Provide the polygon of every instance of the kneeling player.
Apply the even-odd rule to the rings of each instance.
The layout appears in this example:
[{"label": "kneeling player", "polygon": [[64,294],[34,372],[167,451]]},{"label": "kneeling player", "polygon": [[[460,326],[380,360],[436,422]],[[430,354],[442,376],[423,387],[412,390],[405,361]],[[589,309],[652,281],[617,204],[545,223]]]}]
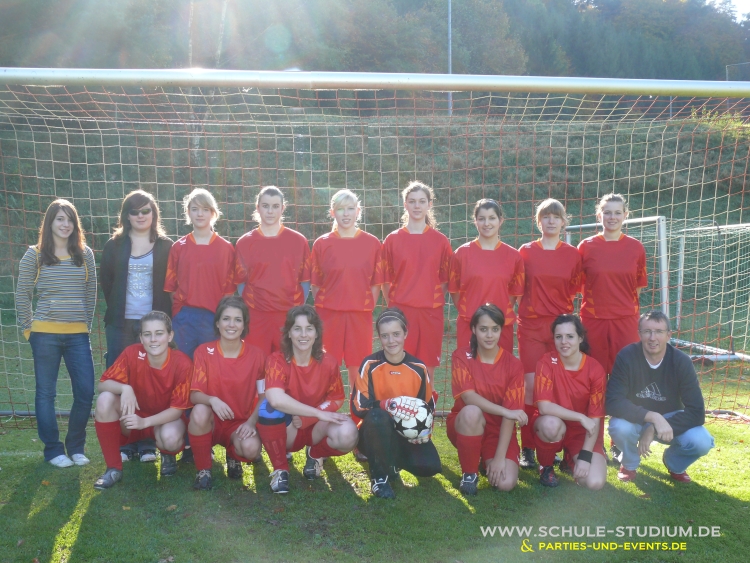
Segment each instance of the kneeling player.
[{"label": "kneeling player", "polygon": [[182,412],[191,406],[189,398],[192,363],[189,357],[179,351],[169,349],[174,337],[171,320],[164,312],[152,311],[141,319],[140,344],[134,344],[126,348],[113,365],[104,372],[98,386],[99,394],[96,405],[95,418],[95,427],[107,467],[106,471],[94,484],[95,489],[103,490],[111,487],[122,478],[122,460],[119,446],[149,438],[154,439],[161,452],[161,476],[169,476],[175,474],[177,467],[175,455],[183,449],[185,429]]},{"label": "kneeling player", "polygon": [[322,342],[323,329],[321,319],[311,305],[301,305],[293,308],[288,312],[281,339],[281,349],[266,359],[266,399],[261,402],[257,429],[274,469],[271,478],[271,488],[274,493],[287,493],[289,489],[289,468],[286,453],[297,451],[306,446],[306,463],[302,474],[311,481],[321,474],[323,458],[344,455],[357,445],[357,428],[348,415],[337,413],[344,400],[343,384],[337,360],[324,352]]},{"label": "kneeling player", "polygon": [[471,336],[470,346],[458,348],[452,355],[452,389],[455,400],[453,408],[447,419],[447,435],[457,449],[463,475],[459,488],[464,495],[477,495],[479,465],[483,458],[489,483],[501,490],[509,491],[517,485],[519,447],[516,437],[515,424],[525,425],[529,421],[524,409],[524,377],[522,363],[510,353],[499,346],[504,320],[503,312],[493,304],[479,306],[470,321]]},{"label": "kneeling player", "polygon": [[249,310],[240,296],[225,296],[219,303],[215,316],[215,328],[221,339],[200,346],[195,350],[193,374],[191,386],[191,402],[195,405],[191,414],[188,430],[197,469],[194,488],[200,490],[211,489],[211,447],[218,444],[226,447],[227,467],[227,476],[232,479],[241,479],[243,475],[242,461],[250,463],[260,453],[261,443],[256,431],[259,403],[264,397],[264,370],[265,356],[261,350],[243,340],[248,331]]},{"label": "kneeling player", "polygon": [[418,359],[404,351],[407,329],[406,317],[399,308],[387,308],[379,315],[376,324],[382,350],[365,358],[352,386],[351,406],[352,414],[361,419],[359,426],[359,450],[367,456],[370,468],[372,493],[378,498],[396,498],[389,480],[397,479],[399,470],[404,469],[417,476],[424,477],[432,476],[441,471],[441,462],[437,451],[430,438],[431,429],[416,439],[408,440],[397,432],[394,420],[403,420],[410,416],[410,405],[404,403],[404,398],[415,398],[425,402],[430,411],[434,412],[435,400],[427,367]]},{"label": "kneeling player", "polygon": [[540,414],[534,423],[541,484],[552,488],[559,484],[553,465],[556,452],[565,450],[564,464],[574,461],[573,475],[577,483],[593,490],[601,489],[606,481],[606,464],[603,445],[603,429],[605,382],[606,378],[602,366],[592,357],[585,354],[588,349],[585,330],[579,317],[571,314],[557,316],[551,327],[557,352],[546,353],[537,364],[534,387],[534,399]]}]

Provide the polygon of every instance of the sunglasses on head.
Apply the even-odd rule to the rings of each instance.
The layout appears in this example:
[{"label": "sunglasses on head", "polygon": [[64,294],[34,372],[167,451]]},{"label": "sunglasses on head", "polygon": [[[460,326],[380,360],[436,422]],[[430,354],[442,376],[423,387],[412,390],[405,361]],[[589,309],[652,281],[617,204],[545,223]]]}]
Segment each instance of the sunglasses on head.
[{"label": "sunglasses on head", "polygon": [[128,212],[130,216],[135,216],[142,215],[144,216],[150,214],[153,210],[149,207],[138,210],[134,209],[129,210],[129,212]]}]

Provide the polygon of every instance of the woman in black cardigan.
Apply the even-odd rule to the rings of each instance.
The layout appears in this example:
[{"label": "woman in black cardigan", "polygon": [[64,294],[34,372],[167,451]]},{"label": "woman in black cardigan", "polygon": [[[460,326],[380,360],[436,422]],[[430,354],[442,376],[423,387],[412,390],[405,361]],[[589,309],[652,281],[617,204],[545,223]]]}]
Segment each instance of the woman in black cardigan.
[{"label": "woman in black cardigan", "polygon": [[[107,345],[106,366],[110,367],[126,347],[138,342],[139,319],[152,310],[162,311],[171,317],[172,304],[170,295],[163,290],[169,253],[173,241],[165,235],[160,219],[158,206],[152,195],[142,190],[135,190],[128,194],[123,201],[118,224],[111,239],[104,246],[101,259],[99,278],[107,305],[104,321]],[[142,462],[155,460],[154,445],[139,443]],[[123,449],[123,459],[132,457],[136,451]]]}]

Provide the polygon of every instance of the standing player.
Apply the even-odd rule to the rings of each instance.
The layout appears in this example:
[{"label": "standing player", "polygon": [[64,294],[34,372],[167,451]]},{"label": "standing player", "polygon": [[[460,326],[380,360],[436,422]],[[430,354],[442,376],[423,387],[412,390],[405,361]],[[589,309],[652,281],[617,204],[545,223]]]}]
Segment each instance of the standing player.
[{"label": "standing player", "polygon": [[566,314],[558,317],[553,323],[551,329],[554,336],[556,351],[545,354],[537,365],[535,379],[534,396],[540,415],[534,423],[538,456],[540,464],[540,483],[548,487],[556,487],[559,483],[554,471],[555,454],[561,450],[565,451],[565,459],[572,459],[574,463],[573,475],[577,483],[593,490],[601,489],[606,481],[606,460],[603,445],[603,424],[606,377],[602,367],[594,358],[585,354],[588,348],[584,326],[576,315]]},{"label": "standing player", "polygon": [[409,330],[404,347],[408,353],[423,360],[430,374],[440,365],[444,327],[444,315],[445,295],[448,286],[452,249],[448,238],[437,230],[437,223],[433,213],[434,194],[432,188],[418,181],[412,181],[402,192],[405,210],[402,219],[403,226],[386,237],[383,246],[384,285],[383,292],[388,306],[400,308],[408,321]]},{"label": "standing player", "polygon": [[274,469],[271,478],[271,488],[274,493],[287,493],[289,489],[289,467],[286,452],[294,452],[306,447],[306,463],[302,474],[311,481],[320,475],[324,458],[343,455],[353,449],[357,442],[357,428],[348,415],[336,412],[344,402],[344,390],[338,364],[333,356],[324,352],[322,343],[323,325],[313,306],[303,305],[293,308],[289,311],[283,328],[280,351],[274,353],[266,359],[266,399],[261,403],[257,429]]},{"label": "standing player", "polygon": [[[564,205],[555,199],[546,199],[539,204],[536,211],[536,224],[542,236],[538,240],[523,245],[519,250],[525,269],[525,289],[519,305],[518,343],[519,357],[524,368],[525,386],[525,411],[530,420],[538,414],[533,402],[534,376],[537,363],[545,353],[556,350],[549,326],[559,315],[574,312],[573,298],[580,291],[582,260],[576,248],[560,240],[560,236],[568,221]],[[531,425],[521,427],[521,451],[520,467],[528,469],[536,468],[533,433]]]},{"label": "standing player", "polygon": [[261,443],[256,431],[259,403],[264,397],[264,371],[265,357],[260,349],[244,341],[248,329],[249,315],[247,307],[239,296],[226,296],[219,302],[215,317],[215,324],[219,339],[196,348],[190,397],[194,407],[191,414],[188,430],[196,464],[197,474],[193,485],[195,489],[206,490],[212,487],[211,459],[211,447],[217,444],[226,447],[227,476],[232,479],[241,479],[243,475],[242,461],[251,462],[260,453]]},{"label": "standing player", "polygon": [[223,296],[233,294],[236,286],[233,281],[234,249],[229,241],[219,236],[213,228],[221,213],[214,197],[206,189],[196,188],[183,200],[186,223],[193,226],[193,232],[179,239],[170,250],[164,290],[172,293],[173,305],[172,309],[175,339],[178,349],[192,358],[195,349],[198,345],[214,340],[213,320],[216,307]]},{"label": "standing player", "polygon": [[235,253],[234,280],[250,312],[249,340],[267,355],[280,349],[281,332],[289,309],[305,302],[310,285],[310,249],[306,238],[301,234],[283,225],[282,218],[286,205],[283,193],[276,186],[266,186],[258,193],[253,220],[258,221],[258,227],[242,236],[237,242]]},{"label": "standing player", "polygon": [[491,485],[505,491],[513,489],[517,483],[519,448],[515,432],[516,421],[523,427],[527,424],[528,418],[523,408],[524,394],[524,381],[521,362],[510,353],[498,345],[505,319],[501,310],[493,304],[479,306],[470,320],[471,337],[469,346],[460,347],[452,355],[452,387],[455,403],[447,419],[447,431],[449,439],[457,449],[463,474],[459,489],[465,495],[477,495],[479,465],[483,459],[487,472],[487,476]]},{"label": "standing player", "polygon": [[324,349],[340,363],[343,357],[350,379],[355,375],[362,359],[372,353],[372,313],[380,293],[382,283],[381,244],[378,238],[357,228],[357,222],[361,215],[361,209],[357,196],[349,190],[340,190],[332,197],[330,213],[334,220],[333,231],[317,239],[313,245],[311,266],[312,288],[316,309],[324,325]]},{"label": "standing player", "polygon": [[185,429],[183,411],[189,408],[190,380],[192,365],[189,357],[177,350],[169,350],[175,334],[169,316],[161,311],[152,311],[141,319],[140,344],[134,344],[126,348],[113,365],[105,371],[100,380],[95,415],[95,427],[107,468],[105,472],[94,484],[95,489],[103,490],[111,487],[122,479],[122,461],[119,449],[121,445],[149,438],[154,439],[161,452],[161,476],[173,476],[177,470],[176,455],[183,448]]},{"label": "standing player", "polygon": [[351,411],[359,420],[359,448],[369,459],[372,494],[380,498],[396,498],[389,480],[397,479],[400,470],[404,469],[417,476],[426,477],[432,476],[441,471],[441,462],[437,451],[429,436],[408,441],[396,431],[394,419],[408,417],[409,404],[403,404],[404,397],[421,399],[434,412],[435,400],[430,376],[425,365],[418,359],[404,351],[405,340],[408,336],[406,316],[397,308],[387,308],[379,315],[376,324],[382,349],[364,359],[358,375],[352,384]]},{"label": "standing player", "polygon": [[486,303],[493,303],[503,310],[505,321],[500,340],[500,347],[513,354],[513,325],[515,321],[515,304],[524,291],[524,264],[518,251],[500,240],[499,231],[504,219],[502,208],[494,199],[482,199],[477,202],[474,209],[475,226],[478,232],[478,238],[458,248],[451,261],[449,290],[458,311],[457,328],[456,328],[458,348],[468,346],[471,339],[470,319],[479,306]]}]

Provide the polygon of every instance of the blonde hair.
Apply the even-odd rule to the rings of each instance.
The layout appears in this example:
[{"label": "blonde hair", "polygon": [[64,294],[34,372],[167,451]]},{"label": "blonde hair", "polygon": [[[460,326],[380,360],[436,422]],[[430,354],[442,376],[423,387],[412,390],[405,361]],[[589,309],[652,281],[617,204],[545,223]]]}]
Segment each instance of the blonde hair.
[{"label": "blonde hair", "polygon": [[[253,211],[252,220],[260,224],[261,222],[261,218],[257,208],[259,207],[260,201],[263,196],[275,197],[279,197],[281,200],[282,209],[287,204],[283,193],[277,186],[270,185],[261,189],[256,197],[255,204],[256,209]],[[283,222],[284,219],[283,214],[279,222]]]},{"label": "blonde hair", "polygon": [[[359,210],[355,219],[355,227],[361,218],[362,212],[359,198],[355,193],[348,189],[341,189],[334,194],[330,203],[330,209],[332,213],[339,207],[348,201],[353,201]],[[334,216],[332,230],[335,231],[338,227]]]},{"label": "blonde hair", "polygon": [[562,219],[563,223],[562,227],[563,229],[569,225],[569,217],[566,212],[564,205],[559,201],[553,198],[549,198],[538,204],[535,216],[537,227],[541,232],[542,230],[540,226],[542,217],[549,214],[556,215]]},{"label": "blonde hair", "polygon": [[613,202],[618,202],[622,203],[625,214],[629,214],[629,210],[626,198],[623,195],[615,193],[610,193],[603,196],[598,203],[596,207],[596,215],[601,214],[604,206],[608,203]]},{"label": "blonde hair", "polygon": [[[416,191],[424,191],[429,202],[434,202],[435,198],[433,189],[429,186],[421,182],[415,180],[410,182],[405,189],[401,193],[404,203],[406,203],[407,197],[412,193]],[[428,227],[435,229],[437,228],[437,221],[432,208],[427,213],[425,220]],[[402,226],[407,227],[409,220],[409,213],[405,210],[401,218],[402,222]]]},{"label": "blonde hair", "polygon": [[191,225],[191,220],[189,214],[189,209],[192,204],[195,203],[211,209],[213,213],[210,225],[212,228],[222,214],[214,197],[209,191],[203,188],[194,188],[183,200],[183,207],[186,224]]}]

